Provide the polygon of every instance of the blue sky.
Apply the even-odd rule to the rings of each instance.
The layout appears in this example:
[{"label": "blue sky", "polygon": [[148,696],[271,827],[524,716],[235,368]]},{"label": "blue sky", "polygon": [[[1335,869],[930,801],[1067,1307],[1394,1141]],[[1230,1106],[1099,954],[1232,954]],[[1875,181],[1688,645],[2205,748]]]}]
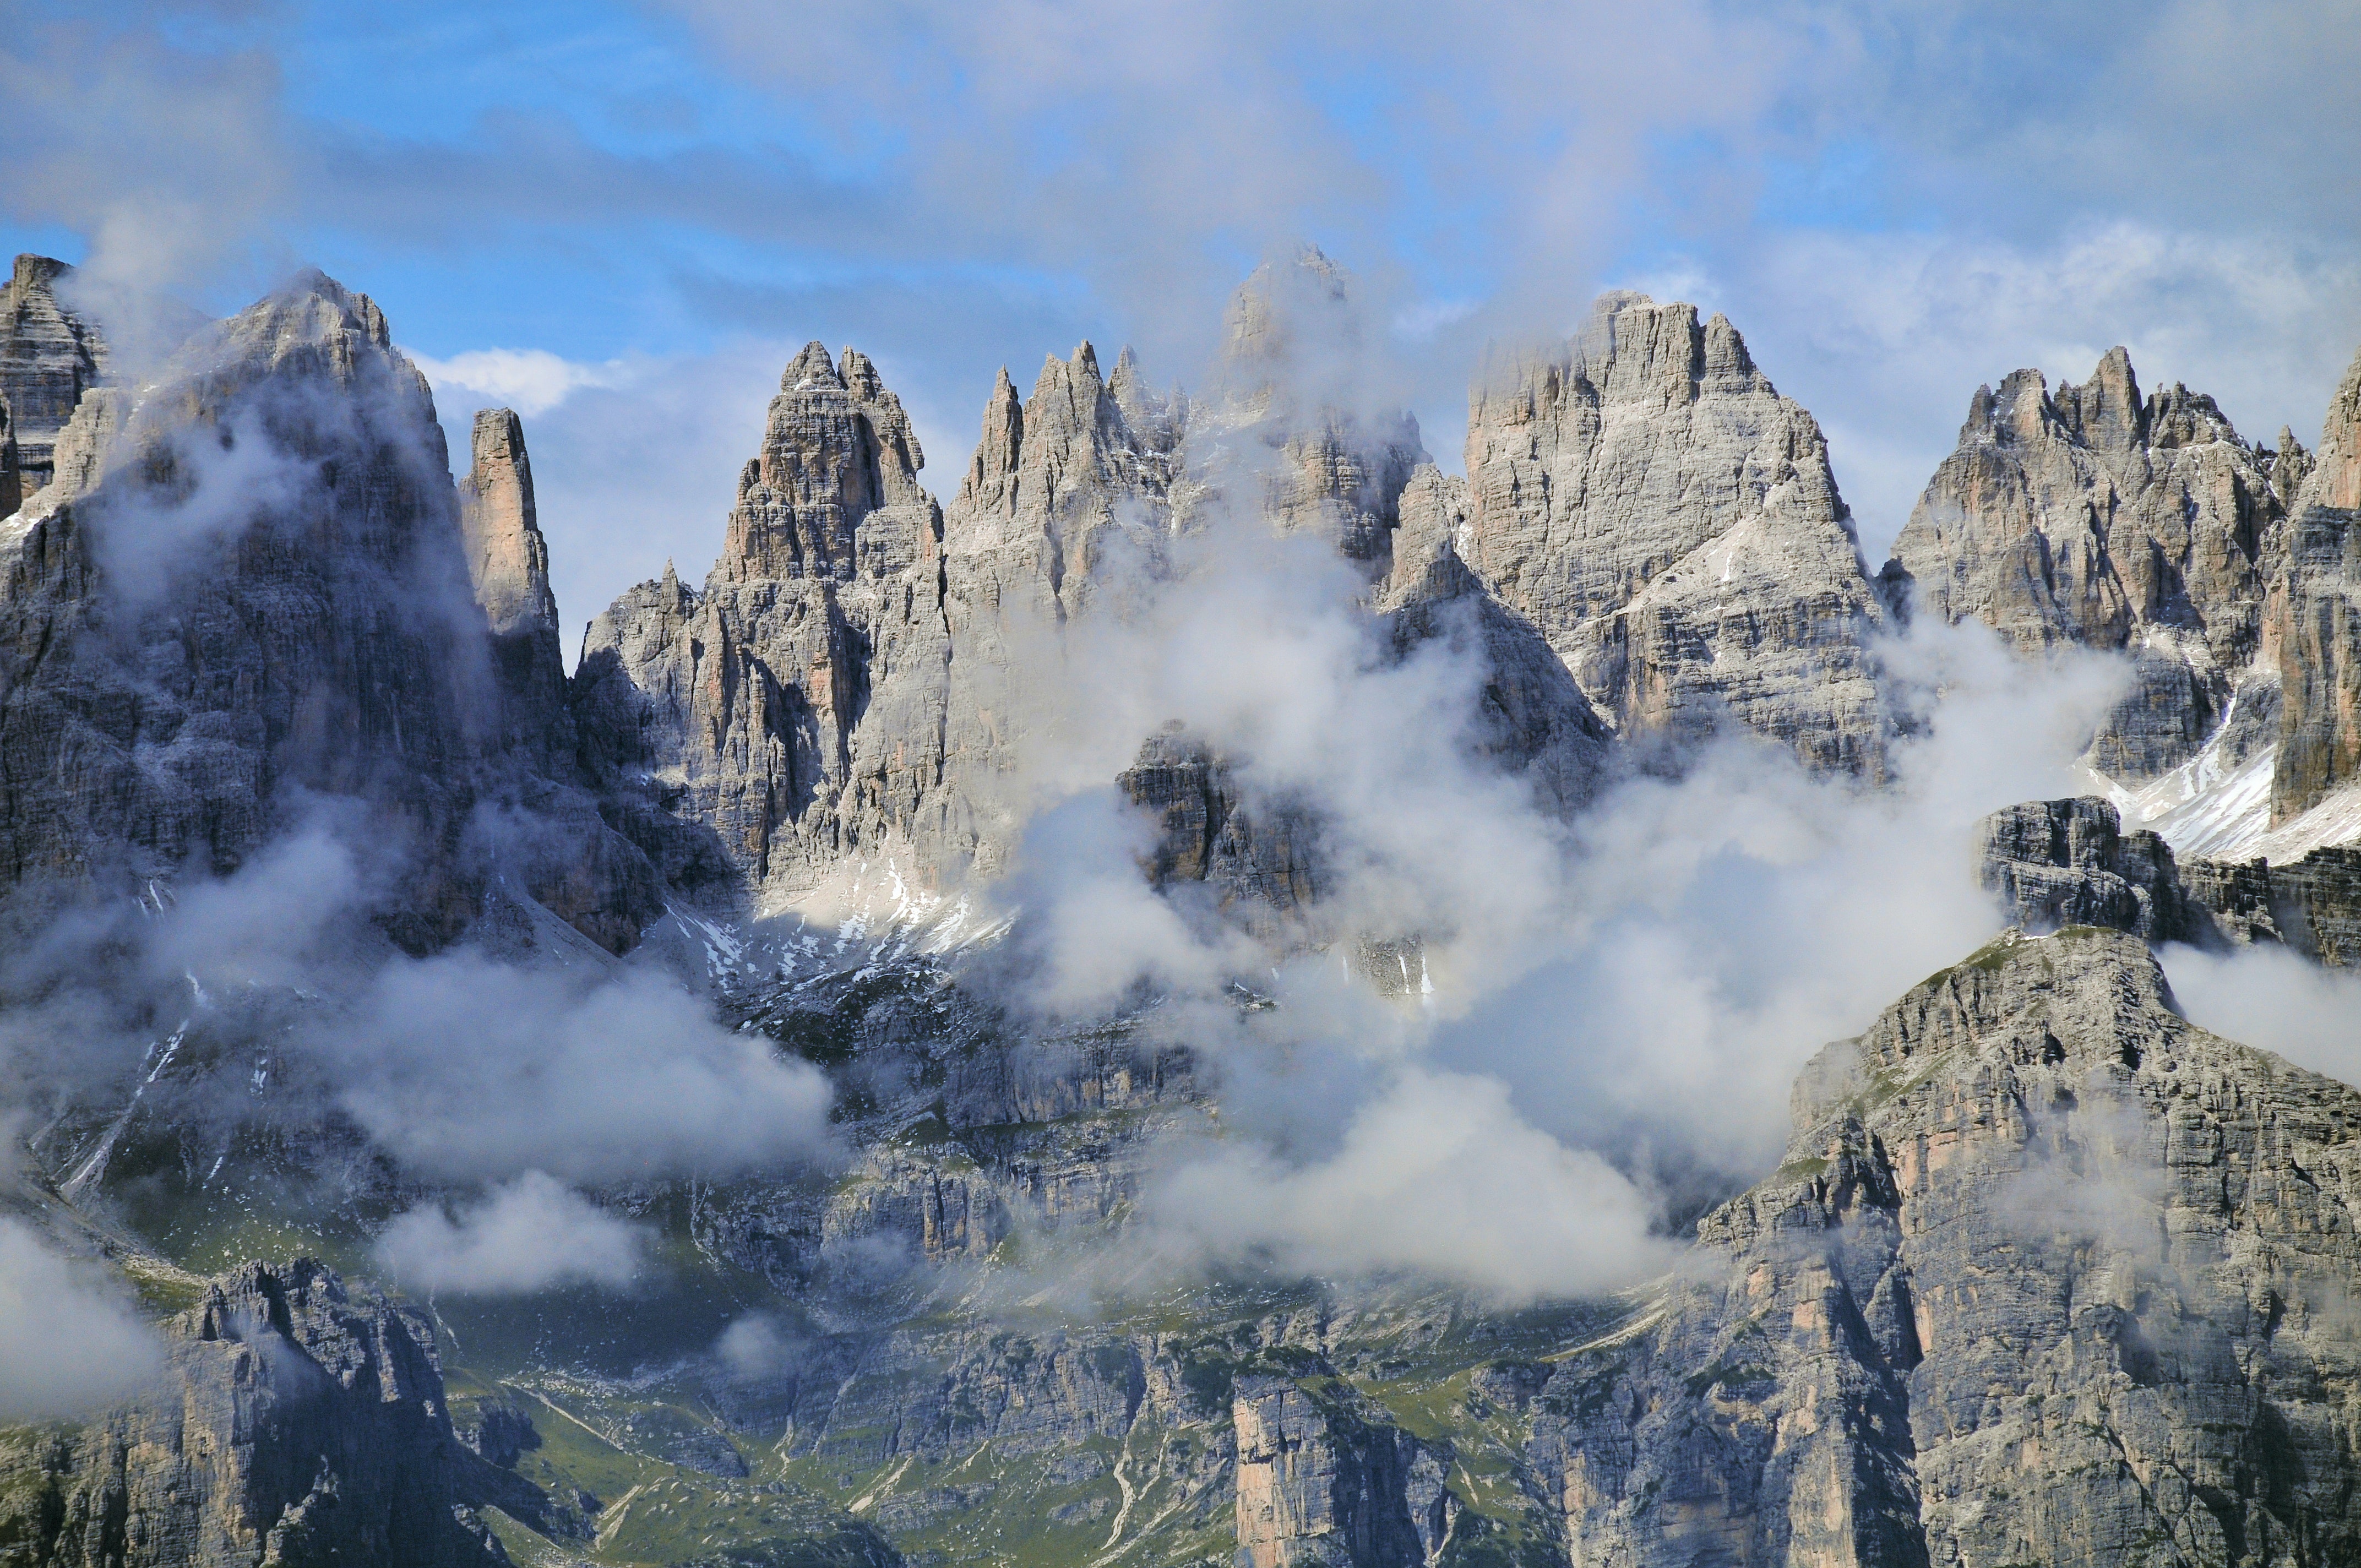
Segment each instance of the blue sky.
[{"label": "blue sky", "polygon": [[938,492],[954,489],[996,367],[1027,384],[1043,354],[1135,342],[1159,379],[1198,379],[1226,292],[1262,254],[1309,238],[1353,268],[1388,351],[1370,393],[1414,407],[1438,460],[1455,467],[1467,376],[1486,343],[1563,336],[1601,286],[1636,286],[1729,313],[1776,383],[1818,414],[1872,554],[1894,534],[1978,385],[2025,363],[2079,378],[2111,343],[2127,343],[2142,376],[2209,389],[2253,439],[2290,423],[2308,442],[2361,328],[2361,32],[2349,4],[1099,4],[1006,0],[829,6],[689,0],[505,5],[57,5],[15,0],[0,38],[0,245],[61,255],[109,278],[230,312],[305,260],[378,297],[455,422],[490,398],[524,409],[565,614],[577,624],[669,556],[701,573],[781,365],[808,337],[871,351],[914,411]]}]

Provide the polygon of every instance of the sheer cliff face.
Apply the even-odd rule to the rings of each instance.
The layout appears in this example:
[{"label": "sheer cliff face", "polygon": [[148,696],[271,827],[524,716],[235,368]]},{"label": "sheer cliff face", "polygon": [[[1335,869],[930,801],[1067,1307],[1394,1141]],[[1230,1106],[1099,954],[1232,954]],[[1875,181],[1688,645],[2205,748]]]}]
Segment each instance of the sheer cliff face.
[{"label": "sheer cliff face", "polygon": [[[0,532],[0,874],[9,883],[88,886],[232,871],[308,807],[324,804],[366,824],[357,841],[399,886],[382,920],[395,938],[416,948],[450,939],[474,916],[488,876],[504,868],[604,944],[620,950],[656,911],[656,888],[642,857],[600,825],[590,796],[574,788],[558,674],[548,667],[507,691],[470,581],[467,537],[427,384],[396,349],[376,305],[316,273],[198,336],[138,396],[103,387],[86,392],[54,449],[58,477]],[[505,513],[497,499],[497,450],[478,455],[491,503],[470,511],[482,552],[524,569],[527,598],[536,543],[521,448]],[[487,830],[480,807],[523,810],[541,823],[522,849]],[[555,655],[543,638],[523,663]]]},{"label": "sheer cliff face", "polygon": [[[23,254],[16,258],[11,280],[0,292],[0,398],[12,425],[21,480],[20,499],[27,498],[49,482],[54,467],[54,446],[84,391],[98,384],[105,370],[105,345],[93,323],[58,300],[54,285],[72,269],[49,258]],[[16,502],[0,493],[0,516],[16,510]]]},{"label": "sheer cliff face", "polygon": [[2352,1314],[2361,1092],[2202,1032],[2179,1016],[2156,963],[2134,937],[2081,929],[2037,940],[2013,936],[1914,990],[1858,1039],[1829,1047],[1798,1081],[1790,1157],[1773,1179],[1700,1222],[1697,1260],[1630,1330],[1569,1357],[1541,1396],[1532,1457],[1562,1507],[1576,1562],[1598,1564],[1803,1561],[1840,1563],[2334,1562],[2361,1548],[2352,1401],[2361,1394],[2361,1328]]},{"label": "sheer cliff face", "polygon": [[2332,400],[2324,423],[2323,446],[2295,496],[2288,528],[2287,586],[2277,650],[2284,705],[2272,794],[2273,822],[2294,818],[2333,795],[2361,784],[2361,355],[2357,355]]},{"label": "sheer cliff face", "polygon": [[2281,477],[2300,470],[2304,455],[2288,441],[2277,455],[2246,445],[2210,399],[2177,385],[2142,398],[2128,356],[2119,347],[2102,359],[2088,383],[2048,389],[2038,371],[2020,370],[1974,396],[1957,451],[1938,469],[1896,544],[1887,576],[1925,611],[1955,622],[1971,617],[1994,628],[2025,654],[2073,644],[2134,654],[2136,687],[2100,729],[2092,761],[2111,776],[2145,783],[2191,757],[2217,728],[2243,682],[2250,702],[2270,703],[2269,682],[2249,683],[2264,641],[2265,608],[2283,559]]},{"label": "sheer cliff face", "polygon": [[140,875],[171,874],[186,860],[226,871],[261,840],[280,786],[380,798],[395,829],[429,844],[457,826],[446,781],[471,749],[461,685],[467,596],[450,488],[424,380],[395,352],[375,305],[316,277],[202,334],[124,420],[125,395],[103,390],[86,396],[58,445],[63,477],[6,530],[8,659],[0,674],[0,740],[15,785],[0,822],[0,861],[12,879],[85,872],[110,860]]},{"label": "sheer cliff face", "polygon": [[1498,367],[1479,378],[1472,394],[1466,460],[1470,505],[1468,561],[1505,603],[1538,626],[1598,710],[1631,739],[1695,740],[1730,718],[1788,747],[1816,770],[1882,776],[1884,728],[1867,641],[1883,621],[1815,422],[1756,369],[1736,331],[1720,316],[1700,325],[1694,308],[1621,293],[1602,298],[1585,334],[1563,354]]}]

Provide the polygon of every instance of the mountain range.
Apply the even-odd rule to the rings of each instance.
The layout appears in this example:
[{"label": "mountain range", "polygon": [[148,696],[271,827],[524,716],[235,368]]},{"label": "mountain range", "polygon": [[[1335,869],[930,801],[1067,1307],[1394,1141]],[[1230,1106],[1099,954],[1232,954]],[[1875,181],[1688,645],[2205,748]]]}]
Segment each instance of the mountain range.
[{"label": "mountain range", "polygon": [[[1964,423],[1882,566],[1866,562],[1822,432],[1719,315],[1615,292],[1563,344],[1495,351],[1473,373],[1461,472],[1438,466],[1409,414],[1356,401],[1367,378],[1351,276],[1309,249],[1242,283],[1205,386],[1159,389],[1132,353],[1048,356],[1027,394],[1003,370],[950,498],[930,493],[911,419],[868,356],[812,342],[786,365],[702,585],[664,567],[589,620],[569,668],[522,418],[485,409],[456,464],[428,386],[373,302],[313,271],[128,376],[58,262],[22,256],[0,301],[0,911],[11,936],[0,971],[0,1227],[80,1270],[39,1311],[64,1347],[115,1312],[153,1363],[96,1400],[0,1427],[0,1564],[1235,1563],[1240,1566],[2340,1563],[2361,1554],[2361,1091],[2193,1023],[2167,978],[2180,953],[2263,964],[2290,987],[2361,965],[2361,356],[2330,402],[2319,446],[2250,444],[2202,392],[2141,386],[2120,347],[2075,385],[2022,368],[1970,396]],[[2025,702],[2079,713],[2077,791],[1955,822],[1980,940],[1834,1044],[1799,1038],[1784,1153],[1742,1172],[1633,1145],[1567,1182],[1482,1196],[1511,1237],[1599,1227],[1554,1275],[1428,1266],[1421,1208],[1376,1215],[1374,1251],[1321,1250],[1366,1185],[1289,1186],[1336,1062],[1372,1080],[1577,907],[1578,870],[1625,853],[1601,823],[1723,767],[1870,814],[1895,808],[1978,656]]]}]

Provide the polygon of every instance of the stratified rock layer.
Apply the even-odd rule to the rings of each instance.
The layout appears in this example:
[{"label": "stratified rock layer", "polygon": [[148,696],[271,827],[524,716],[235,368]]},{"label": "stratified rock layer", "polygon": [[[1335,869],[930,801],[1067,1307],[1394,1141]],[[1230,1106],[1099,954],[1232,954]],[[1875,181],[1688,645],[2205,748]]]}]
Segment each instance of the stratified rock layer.
[{"label": "stratified rock layer", "polygon": [[1696,740],[1730,718],[1784,745],[1816,770],[1881,777],[1885,729],[1868,641],[1883,620],[1815,421],[1771,386],[1725,318],[1698,323],[1695,307],[1616,293],[1601,299],[1585,333],[1561,354],[1493,367],[1473,390],[1466,455],[1469,497],[1466,559],[1506,605],[1538,626],[1595,707],[1628,737]]},{"label": "stratified rock layer", "polygon": [[2178,1014],[2157,963],[2134,937],[2077,928],[2038,940],[2014,935],[1914,990],[1858,1039],[1828,1047],[1797,1083],[1790,1157],[1776,1176],[1700,1221],[1697,1260],[1626,1330],[1567,1357],[1541,1396],[1531,1458],[1563,1510],[1575,1561],[1594,1565],[1802,1561],[1853,1564],[2341,1563],[2361,1550],[2361,1460],[2348,1412],[2361,1395],[2361,1338],[2348,1304],[2360,1254],[2361,1092],[2199,1030]]},{"label": "stratified rock layer", "polygon": [[[58,300],[54,284],[73,270],[62,262],[33,255],[16,256],[10,281],[0,291],[0,399],[12,421],[24,499],[49,484],[55,466],[54,445],[85,391],[98,384],[106,368],[106,346],[95,324]],[[0,495],[0,517],[16,510]]]},{"label": "stratified rock layer", "polygon": [[1979,826],[1977,848],[1981,884],[2000,895],[2014,923],[2034,932],[2047,932],[2071,926],[2092,926],[2127,932],[2153,942],[2212,940],[2214,933],[2210,913],[2184,893],[2170,847],[2153,832],[2122,832],[2116,809],[2104,800],[2086,797],[2026,803],[1990,815]]}]

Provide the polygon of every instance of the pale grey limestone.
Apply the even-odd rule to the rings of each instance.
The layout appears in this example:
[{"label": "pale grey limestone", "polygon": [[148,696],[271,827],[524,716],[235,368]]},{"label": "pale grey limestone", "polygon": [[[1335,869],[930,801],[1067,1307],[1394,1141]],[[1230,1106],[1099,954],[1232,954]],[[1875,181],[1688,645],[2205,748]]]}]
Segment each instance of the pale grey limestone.
[{"label": "pale grey limestone", "polygon": [[1588,1564],[1798,1562],[1867,1564],[2334,1563],[2361,1548],[2351,1406],[2361,1387],[2361,1330],[2350,1310],[2361,1173],[2361,1092],[2195,1028],[2177,1013],[2160,970],[2136,937],[2085,928],[2034,939],[2016,933],[1912,991],[1858,1039],[1828,1047],[1797,1082],[1789,1159],[1773,1178],[1699,1222],[1697,1255],[1625,1330],[1566,1359],[1537,1401],[1532,1459],[1564,1518],[1573,1561]]},{"label": "pale grey limestone", "polygon": [[2019,370],[1973,397],[1958,448],[1937,470],[1896,543],[1884,576],[1892,588],[1931,617],[1987,623],[2027,657],[2069,645],[2126,652],[2135,660],[2134,687],[2099,729],[2091,761],[2110,776],[2145,784],[2192,757],[2222,724],[2235,692],[2243,708],[2266,709],[2276,700],[2276,674],[2265,659],[2265,607],[2282,568],[2287,481],[2304,467],[2304,454],[2284,434],[2279,454],[2248,446],[2210,398],[2178,384],[2143,397],[2126,353],[2118,346],[2103,358],[2087,382],[2049,389],[2037,370]]},{"label": "pale grey limestone", "polygon": [[2303,473],[2288,523],[2287,576],[2274,627],[2284,707],[2271,795],[2274,824],[2291,819],[2332,793],[2361,782],[2361,354],[2357,354],[2331,400],[2324,422],[2323,446]]},{"label": "pale grey limestone", "polygon": [[[54,445],[85,391],[99,384],[107,368],[106,345],[97,324],[57,298],[56,284],[73,271],[66,264],[38,255],[17,255],[10,280],[0,292],[0,400],[5,403],[14,430],[21,484],[18,502],[48,485],[54,468]],[[0,492],[0,517],[16,510],[6,495]]]},{"label": "pale grey limestone", "polygon": [[1613,293],[1599,300],[1582,335],[1555,353],[1496,361],[1480,374],[1472,391],[1466,453],[1470,513],[1465,558],[1503,603],[1538,626],[1597,711],[1629,740],[1687,745],[1732,722],[1785,746],[1814,770],[1880,779],[1888,729],[1871,645],[1885,614],[1861,567],[1850,520],[1828,467],[1825,438],[1806,411],[1776,392],[1724,317],[1699,323],[1695,307]]}]

